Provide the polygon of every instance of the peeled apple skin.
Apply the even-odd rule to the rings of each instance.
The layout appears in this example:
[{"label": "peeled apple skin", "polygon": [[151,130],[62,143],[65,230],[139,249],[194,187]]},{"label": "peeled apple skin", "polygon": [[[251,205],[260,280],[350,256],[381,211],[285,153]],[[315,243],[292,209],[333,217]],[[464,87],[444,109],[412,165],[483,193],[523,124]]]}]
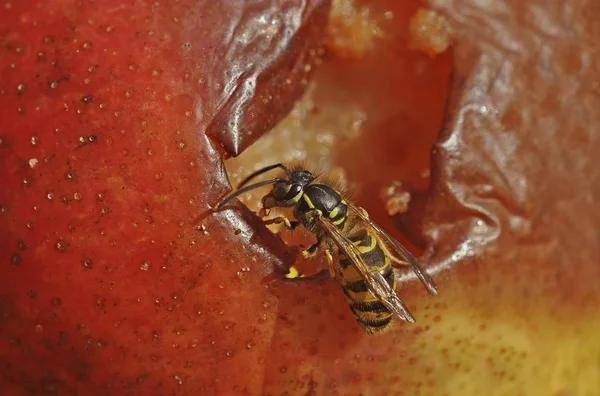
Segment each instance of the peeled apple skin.
[{"label": "peeled apple skin", "polygon": [[[441,295],[431,298],[407,272],[399,290],[418,320],[416,326],[399,323],[382,337],[367,337],[355,323],[338,285],[329,279],[296,283],[272,279],[296,258],[243,204],[195,221],[230,188],[220,157],[238,155],[287,113],[304,88],[304,67],[320,49],[329,3],[259,2],[245,9],[244,3],[163,2],[13,2],[0,8],[2,55],[0,62],[0,170],[0,252],[4,263],[0,284],[0,389],[2,394],[421,394],[594,395],[598,373],[600,313],[596,290],[599,214],[593,198],[600,192],[598,157],[584,154],[600,151],[594,126],[600,122],[592,84],[594,72],[583,61],[598,45],[587,37],[600,13],[576,1],[571,7],[577,37],[557,33],[547,58],[507,55],[507,42],[497,42],[482,34],[477,21],[494,21],[492,37],[508,37],[525,53],[542,53],[527,28],[549,20],[562,33],[561,10],[523,5],[508,5],[500,12],[464,0],[431,2],[446,13],[462,37],[454,51],[454,75],[448,115],[441,126],[448,67],[430,66],[432,90],[419,91],[439,110],[439,121],[409,124],[400,115],[370,126],[365,152],[381,152],[378,163],[370,155],[338,156],[350,180],[372,184],[372,188],[431,161],[431,179],[419,231],[425,246],[424,263],[434,273]],[[391,227],[376,196],[362,191],[357,197],[382,226]],[[372,97],[411,108],[403,86]],[[256,22],[276,18],[278,31],[254,41]],[[354,95],[379,92],[381,82],[375,73]],[[408,144],[419,148],[419,157],[391,155]],[[512,20],[511,15],[528,11],[548,19]],[[289,28],[293,51],[286,44],[285,28]],[[539,71],[556,70],[553,78]],[[449,62],[444,57],[424,63]]]}]

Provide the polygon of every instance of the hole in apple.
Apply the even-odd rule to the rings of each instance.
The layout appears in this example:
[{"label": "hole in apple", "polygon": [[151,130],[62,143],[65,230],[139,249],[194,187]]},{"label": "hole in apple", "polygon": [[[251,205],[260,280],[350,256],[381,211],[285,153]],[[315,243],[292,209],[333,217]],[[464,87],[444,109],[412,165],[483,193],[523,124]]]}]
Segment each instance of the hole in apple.
[{"label": "hole in apple", "polygon": [[[348,187],[350,198],[366,209],[374,220],[418,255],[425,246],[420,235],[418,210],[429,185],[429,165],[431,148],[437,138],[443,122],[453,57],[449,51],[435,56],[411,49],[411,18],[418,14],[418,4],[403,2],[385,7],[372,4],[368,12],[347,1],[335,2],[340,9],[332,9],[325,55],[306,91],[290,113],[277,125],[237,157],[226,160],[225,165],[233,187],[254,170],[275,163],[304,163],[310,168],[327,170]],[[280,225],[270,225],[271,230],[279,233],[288,245],[311,245],[315,238],[302,230],[292,231],[282,230]],[[260,199],[269,190],[268,186],[240,196],[240,200],[256,213],[260,210]],[[306,261],[298,257],[297,267],[306,274],[314,274],[323,268],[324,260]]]}]

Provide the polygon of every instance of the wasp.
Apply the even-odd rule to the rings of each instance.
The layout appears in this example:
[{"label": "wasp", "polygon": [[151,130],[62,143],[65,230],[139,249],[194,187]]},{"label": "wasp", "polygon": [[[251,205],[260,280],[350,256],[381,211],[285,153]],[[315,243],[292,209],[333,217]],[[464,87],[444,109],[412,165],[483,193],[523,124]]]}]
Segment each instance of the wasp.
[{"label": "wasp", "polygon": [[[330,276],[340,283],[351,310],[360,326],[370,335],[387,329],[394,316],[414,324],[415,319],[396,291],[396,281],[393,266],[408,264],[430,294],[437,295],[437,287],[433,279],[419,264],[415,258],[406,248],[369,218],[368,213],[344,197],[344,193],[331,181],[316,175],[302,166],[288,167],[280,162],[260,169],[247,176],[240,184],[238,189],[217,205],[217,210],[245,192],[269,185],[273,186],[270,192],[262,198],[262,208],[259,214],[264,219],[272,208],[293,208],[294,221],[290,221],[285,215],[264,220],[265,224],[283,224],[291,231],[300,225],[316,236],[316,242],[302,251],[303,257],[311,259],[322,249],[327,257]],[[284,172],[283,176],[247,185],[250,181],[260,175],[278,168]],[[333,253],[338,253],[335,261]],[[397,253],[402,259],[392,253]]]}]

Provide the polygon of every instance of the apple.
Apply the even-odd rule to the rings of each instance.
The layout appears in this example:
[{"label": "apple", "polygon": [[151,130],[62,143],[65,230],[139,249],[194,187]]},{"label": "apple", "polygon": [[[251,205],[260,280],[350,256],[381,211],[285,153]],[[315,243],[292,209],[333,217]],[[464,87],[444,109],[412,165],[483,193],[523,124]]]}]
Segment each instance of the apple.
[{"label": "apple", "polygon": [[[539,53],[519,19],[509,24],[519,7],[508,5],[503,15],[465,0],[440,5],[460,38],[454,51],[431,56],[413,48],[409,28],[422,2],[335,2],[328,22],[329,2],[85,2],[9,2],[0,9],[2,53],[0,60],[0,167],[3,177],[0,192],[0,243],[4,264],[0,285],[1,394],[442,394],[593,394],[596,388],[599,321],[597,211],[594,204],[596,156],[581,156],[582,150],[595,150],[593,90],[581,88],[568,102],[559,100],[578,68],[557,76],[556,92],[546,93],[549,82],[543,74],[531,75],[534,60],[508,56],[504,48],[481,34],[475,21],[494,21],[529,50]],[[281,231],[274,235],[255,215],[261,190],[215,214],[208,210],[224,195],[246,174],[263,164],[299,158],[336,169],[370,216],[418,254],[439,285],[440,295],[430,297],[409,272],[401,269],[399,293],[418,320],[416,324],[397,322],[384,334],[369,337],[356,325],[339,285],[327,277],[289,281],[282,277],[290,264],[299,262],[291,242],[302,237]],[[399,180],[409,193],[408,211],[390,220],[380,192]],[[548,64],[564,66],[566,46],[557,46]],[[582,39],[569,54],[587,53],[592,45]],[[593,74],[581,72],[581,81],[592,81]],[[556,10],[538,8],[539,12],[556,16]],[[402,236],[392,224],[404,224]]]}]

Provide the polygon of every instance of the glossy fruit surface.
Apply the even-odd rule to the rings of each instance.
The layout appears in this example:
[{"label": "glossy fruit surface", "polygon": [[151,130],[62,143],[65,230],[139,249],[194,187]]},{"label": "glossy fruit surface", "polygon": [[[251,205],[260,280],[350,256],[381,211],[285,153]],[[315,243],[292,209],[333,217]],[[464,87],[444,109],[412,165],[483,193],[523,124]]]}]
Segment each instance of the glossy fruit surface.
[{"label": "glossy fruit surface", "polygon": [[[3,394],[357,394],[463,394],[593,395],[598,371],[600,313],[597,291],[600,217],[594,197],[599,195],[597,127],[599,122],[592,56],[597,47],[592,38],[594,13],[572,4],[573,23],[562,24],[561,11],[513,4],[501,12],[466,1],[438,2],[460,37],[454,51],[431,57],[410,49],[409,22],[418,10],[418,3],[335,1],[327,28],[327,2],[258,2],[253,7],[234,2],[122,2],[114,6],[92,2],[9,2],[0,7],[0,126],[0,206],[0,256],[3,262],[0,283],[0,388]],[[439,297],[429,297],[416,281],[407,279],[399,291],[419,321],[414,325],[399,324],[385,337],[366,337],[356,325],[338,285],[330,280],[290,283],[273,278],[294,260],[293,251],[267,230],[244,205],[196,220],[229,189],[221,156],[241,154],[225,162],[233,184],[253,168],[275,161],[302,159],[341,169],[357,199],[385,229],[393,230],[379,192],[398,180],[412,195],[409,214],[394,218],[422,256],[441,288]],[[528,26],[553,27],[551,50],[532,39]],[[510,18],[518,14],[547,18]],[[442,117],[452,88],[446,120]],[[255,140],[276,123],[275,130]],[[244,199],[253,211],[257,202]]]}]

